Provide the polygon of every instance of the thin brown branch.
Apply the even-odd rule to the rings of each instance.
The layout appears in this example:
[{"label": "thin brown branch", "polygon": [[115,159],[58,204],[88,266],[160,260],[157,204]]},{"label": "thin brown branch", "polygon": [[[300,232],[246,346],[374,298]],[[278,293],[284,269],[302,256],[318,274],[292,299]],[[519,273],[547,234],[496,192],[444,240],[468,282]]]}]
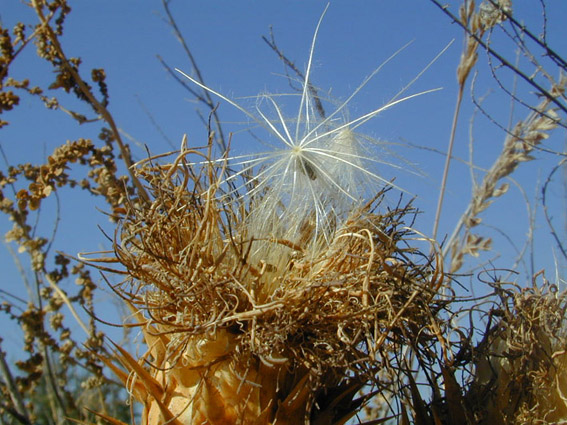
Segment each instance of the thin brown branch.
[{"label": "thin brown branch", "polygon": [[[494,64],[491,55],[488,55],[488,63],[491,74],[494,80],[502,91],[508,95],[511,99],[526,108],[532,111],[537,112],[549,118],[544,111],[539,111],[528,103],[515,94],[515,90],[509,90],[504,84],[497,74],[497,68]],[[535,59],[531,53],[527,49],[523,51],[524,56],[528,57],[530,61],[538,72],[542,72],[553,88],[556,87],[557,83],[544,69]],[[567,129],[567,125],[558,120],[558,125]]]},{"label": "thin brown branch", "polygon": [[503,8],[494,0],[487,0],[494,6],[498,8],[500,12],[506,16],[506,20],[510,22],[514,27],[519,29],[521,33],[525,34],[529,38],[543,49],[546,53],[557,65],[566,70],[567,70],[567,63],[554,49],[550,48],[547,42],[546,32],[547,20],[547,16],[545,12],[545,5],[543,1],[541,1],[544,14],[544,25],[542,33],[542,39],[545,41],[541,41],[540,38],[530,31],[527,27],[516,20],[510,12]]},{"label": "thin brown branch", "polygon": [[437,0],[429,0],[432,2],[456,23],[464,29],[470,37],[471,37],[491,55],[499,61],[505,67],[509,69],[520,77],[531,86],[537,90],[537,92],[544,96],[558,108],[562,111],[567,114],[567,106],[560,102],[557,97],[544,88],[531,77],[512,64],[499,53],[498,53],[469,28],[456,16],[450,11],[447,6],[442,4]]},{"label": "thin brown branch", "polygon": [[[473,94],[471,100],[476,109],[488,120],[495,126],[504,132],[508,136],[518,137],[514,135],[510,129],[512,128],[511,119],[508,128],[498,122],[486,109]],[[522,140],[524,143],[531,144],[531,147],[535,150],[559,156],[567,156],[567,153],[556,150],[549,149],[539,145],[533,145],[527,140]],[[544,111],[540,111],[533,107],[526,104],[527,108],[533,112],[539,114],[548,119],[555,121],[558,126],[567,129],[567,126],[548,114]],[[475,79],[473,79],[471,86],[471,92],[474,92]],[[514,96],[513,100],[517,100]]]},{"label": "thin brown branch", "polygon": [[[177,39],[181,44],[185,52],[191,63],[196,78],[201,84],[206,85],[196,61],[169,8],[170,0],[162,0],[162,4],[166,13],[168,19],[168,23],[173,30]],[[212,113],[218,135],[218,142],[223,152],[227,150],[227,146],[223,132],[221,122],[216,109],[216,104],[213,100],[208,91],[203,90],[201,95],[196,94],[193,90],[189,89],[192,94],[200,101],[204,103],[209,108]],[[169,66],[165,67],[170,70]],[[176,81],[180,81],[177,77]],[[161,61],[164,65],[166,64],[162,61]]]},{"label": "thin brown branch", "polygon": [[552,222],[552,218],[549,213],[547,202],[547,190],[553,176],[556,172],[567,164],[567,159],[564,159],[552,169],[547,178],[542,188],[542,202],[545,218],[550,228],[552,236],[553,236],[560,251],[564,258],[567,260],[567,248],[562,240],[559,236]]}]

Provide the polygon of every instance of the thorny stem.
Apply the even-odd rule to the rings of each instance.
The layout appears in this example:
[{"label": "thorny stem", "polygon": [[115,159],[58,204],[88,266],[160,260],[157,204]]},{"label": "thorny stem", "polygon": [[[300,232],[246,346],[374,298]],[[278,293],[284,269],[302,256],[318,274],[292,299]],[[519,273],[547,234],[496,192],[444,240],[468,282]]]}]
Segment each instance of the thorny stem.
[{"label": "thorny stem", "polygon": [[100,114],[104,120],[110,126],[115,139],[117,143],[124,162],[141,199],[147,204],[150,198],[145,189],[140,182],[134,172],[130,155],[121,138],[120,134],[112,116],[109,112],[106,107],[101,104],[92,93],[76,70],[70,65],[57,37],[43,14],[42,5],[36,0],[32,0],[34,8],[41,22],[43,27],[49,36],[49,38],[57,52],[58,56],[62,61],[65,67],[79,87],[92,106],[96,113]]}]

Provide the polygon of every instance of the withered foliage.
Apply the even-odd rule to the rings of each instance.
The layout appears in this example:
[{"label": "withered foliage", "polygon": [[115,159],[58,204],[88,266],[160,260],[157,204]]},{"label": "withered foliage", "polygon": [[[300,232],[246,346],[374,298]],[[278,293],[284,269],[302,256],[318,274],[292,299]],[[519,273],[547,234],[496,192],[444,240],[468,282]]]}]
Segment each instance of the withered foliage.
[{"label": "withered foliage", "polygon": [[[492,424],[553,423],[566,417],[565,391],[566,295],[542,278],[527,290],[493,278],[493,291],[476,303],[453,294],[451,278],[443,273],[442,265],[415,249],[420,238],[410,228],[415,210],[409,205],[386,209],[381,192],[373,202],[353,212],[343,226],[335,229],[333,241],[315,254],[295,242],[283,240],[260,241],[249,238],[246,217],[255,202],[226,202],[219,184],[225,171],[217,162],[206,162],[207,153],[187,149],[168,162],[149,159],[140,163],[136,172],[146,184],[153,201],[143,206],[129,206],[117,232],[114,257],[102,258],[105,270],[113,260],[126,268],[126,279],[114,288],[133,311],[134,324],[141,327],[148,348],[143,365],[123,349],[116,347],[115,355],[104,359],[144,407],[142,424],[154,424],[167,420],[171,423],[342,424],[368,402],[368,419],[398,418],[393,422],[404,423],[404,417],[421,424]],[[196,155],[205,157],[200,166],[188,161]],[[260,247],[260,252],[273,254],[261,258],[253,253]],[[475,323],[487,323],[485,330],[476,329]],[[272,264],[262,258],[278,259]]]},{"label": "withered foliage", "polygon": [[555,285],[547,281],[542,273],[534,278],[531,287],[522,288],[515,284],[504,282],[493,283],[497,300],[488,315],[488,326],[483,338],[474,351],[476,371],[468,395],[475,418],[482,424],[531,424],[564,423],[567,417],[567,296]]}]

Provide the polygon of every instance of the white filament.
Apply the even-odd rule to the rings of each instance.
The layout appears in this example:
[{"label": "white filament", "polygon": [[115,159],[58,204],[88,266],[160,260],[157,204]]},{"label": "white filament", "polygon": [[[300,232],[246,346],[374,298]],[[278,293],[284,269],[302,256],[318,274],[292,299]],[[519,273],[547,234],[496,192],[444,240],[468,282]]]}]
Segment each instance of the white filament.
[{"label": "white filament", "polygon": [[[267,94],[258,96],[259,101],[254,113],[249,111],[224,95],[204,85],[182,71],[176,70],[198,86],[232,105],[270,133],[281,143],[282,148],[259,154],[236,156],[229,159],[231,167],[239,166],[242,170],[232,174],[224,181],[233,183],[226,199],[237,197],[240,202],[245,195],[249,210],[245,219],[245,232],[249,238],[260,241],[253,251],[261,252],[265,259],[266,249],[275,257],[281,256],[281,250],[275,248],[273,240],[284,240],[310,251],[314,256],[331,241],[337,228],[348,219],[350,213],[370,196],[375,195],[380,188],[391,184],[374,171],[378,164],[388,164],[385,160],[379,157],[366,140],[358,135],[354,130],[382,112],[401,102],[439,89],[430,90],[402,97],[414,81],[433,63],[436,58],[407,85],[400,90],[388,103],[353,120],[344,120],[347,105],[382,68],[406,46],[396,52],[369,75],[349,97],[324,118],[318,113],[310,86],[313,57],[317,36],[328,5],[319,19],[312,41],[297,114],[294,119],[286,118],[275,96]],[[234,183],[238,178],[251,175],[251,179],[240,186]],[[266,104],[272,112],[264,111]]]}]

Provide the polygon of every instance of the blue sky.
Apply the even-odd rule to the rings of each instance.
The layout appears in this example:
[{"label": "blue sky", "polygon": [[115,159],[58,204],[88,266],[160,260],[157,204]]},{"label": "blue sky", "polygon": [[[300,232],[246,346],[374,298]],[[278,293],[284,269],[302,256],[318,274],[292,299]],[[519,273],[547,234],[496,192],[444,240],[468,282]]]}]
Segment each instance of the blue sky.
[{"label": "blue sky", "polygon": [[[360,131],[378,140],[395,152],[390,161],[407,169],[411,163],[421,175],[389,167],[381,171],[416,198],[415,204],[422,212],[415,227],[430,235],[444,159],[443,155],[409,145],[442,151],[446,150],[457,89],[455,76],[462,45],[462,31],[429,1],[405,0],[333,1],[323,21],[315,48],[312,82],[335,99],[345,99],[383,61],[408,42],[412,43],[367,84],[348,106],[351,119],[382,106],[454,39],[454,43],[407,92],[412,94],[439,87],[443,90],[418,97],[392,108],[361,127]],[[160,54],[169,65],[191,73],[191,66],[167,24],[160,2],[125,0],[92,2],[72,2],[73,11],[66,22],[63,46],[69,56],[81,56],[84,76],[93,68],[105,68],[110,92],[110,110],[122,131],[132,138],[134,157],[145,158],[144,144],[155,154],[177,148],[184,133],[192,146],[206,143],[206,131],[195,111],[201,107],[165,71],[155,56]],[[319,1],[177,1],[170,5],[208,86],[246,105],[254,105],[250,97],[263,92],[290,93],[282,63],[260,38],[272,28],[280,48],[304,70],[315,26],[327,2]],[[12,123],[0,132],[0,142],[10,162],[41,162],[57,145],[79,137],[97,138],[98,125],[77,125],[61,112],[45,110],[36,100],[24,99],[20,106],[3,117]],[[86,194],[75,192],[73,207],[65,206],[54,246],[71,254],[109,247],[98,226],[112,234],[114,228],[95,207],[105,208]],[[456,142],[455,155],[467,159],[469,135],[475,135],[475,160],[481,167],[489,166],[500,150],[505,135],[478,113],[471,134],[469,126],[473,111],[467,91]],[[529,228],[521,192],[513,190],[494,204],[485,221],[521,244]],[[467,167],[456,162],[452,167],[440,235],[450,233],[470,198],[470,173]],[[485,104],[498,120],[507,124],[511,105],[487,72],[485,56],[481,55],[476,95],[486,96]],[[234,131],[232,143],[236,153],[258,148],[246,131],[247,119],[230,105],[220,102],[219,115],[225,123],[225,132]],[[567,57],[567,42],[563,26],[567,19],[567,4],[562,0],[548,0],[548,40],[563,57]],[[530,199],[539,197],[538,186],[558,159],[542,155],[518,174],[518,180]],[[540,210],[537,215],[535,247],[536,270],[546,268],[551,279],[554,273],[553,244]],[[17,60],[11,74],[16,78],[26,75],[45,85],[53,79],[53,73],[29,50]],[[0,19],[9,28],[17,21],[36,22],[28,7],[15,0],[1,0]],[[541,11],[535,2],[517,2],[513,13],[537,33],[541,30]],[[9,271],[1,284],[21,294],[12,260],[3,246],[0,257],[2,267]],[[494,247],[502,256],[494,261],[495,267],[511,267],[514,251],[502,237]],[[555,189],[554,217],[559,220],[565,216],[560,184]],[[52,198],[46,203],[39,223],[47,230],[54,222],[48,207],[56,205]],[[559,132],[547,142],[552,149],[565,151],[565,132]],[[513,121],[526,115],[526,111],[516,106]],[[3,232],[11,226],[2,216],[0,226]],[[72,98],[62,98],[70,107],[77,104]],[[513,60],[514,51],[506,51]],[[458,2],[451,2],[453,12]]]}]

